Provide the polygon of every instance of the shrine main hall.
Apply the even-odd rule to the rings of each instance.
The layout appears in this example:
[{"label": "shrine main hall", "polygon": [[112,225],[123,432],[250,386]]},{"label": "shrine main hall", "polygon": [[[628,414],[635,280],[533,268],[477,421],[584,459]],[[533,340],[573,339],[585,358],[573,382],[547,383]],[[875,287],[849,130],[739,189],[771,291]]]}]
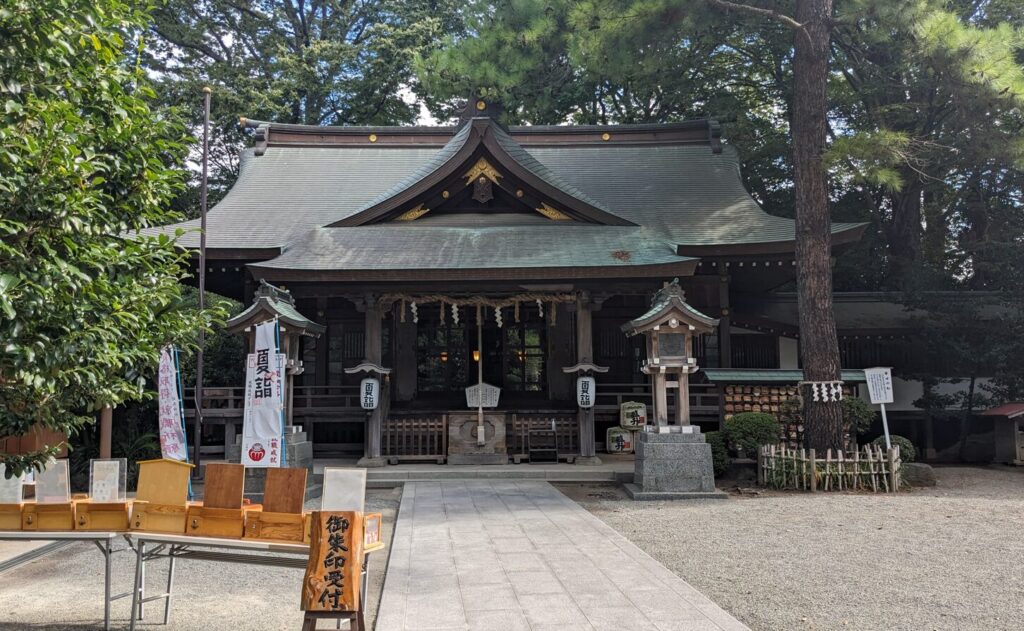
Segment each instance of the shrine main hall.
[{"label": "shrine main hall", "polygon": [[[304,428],[318,456],[360,456],[367,465],[420,460],[446,462],[459,449],[449,438],[451,425],[476,416],[465,390],[481,381],[501,389],[496,405],[485,413],[504,427],[504,450],[510,462],[541,456],[531,437],[545,436],[545,457],[583,462],[604,450],[606,430],[619,424],[620,405],[631,400],[651,404],[643,336],[626,337],[621,326],[649,310],[654,293],[677,277],[689,306],[719,323],[715,331],[694,337],[692,352],[699,370],[689,378],[690,421],[711,429],[745,408],[777,412],[778,398],[745,402],[727,393],[762,385],[766,394],[799,381],[794,294],[784,291],[795,278],[793,220],[766,214],[742,185],[739,157],[714,120],[635,125],[503,126],[497,104],[475,99],[455,126],[325,127],[242,121],[254,134],[253,146],[243,152],[238,181],[208,214],[206,289],[241,301],[250,309],[239,318],[273,315],[295,333],[288,421]],[[203,444],[229,451],[242,426],[242,383],[204,387]],[[837,308],[845,369],[885,362],[883,339],[858,323],[846,326]],[[585,415],[577,405],[576,379],[582,367],[595,366],[596,405]],[[375,410],[361,408],[359,387],[369,365],[381,371],[381,401]],[[860,237],[863,224],[833,224],[833,251],[837,255]],[[199,248],[198,219],[160,229],[186,231],[177,242],[189,250]]]}]

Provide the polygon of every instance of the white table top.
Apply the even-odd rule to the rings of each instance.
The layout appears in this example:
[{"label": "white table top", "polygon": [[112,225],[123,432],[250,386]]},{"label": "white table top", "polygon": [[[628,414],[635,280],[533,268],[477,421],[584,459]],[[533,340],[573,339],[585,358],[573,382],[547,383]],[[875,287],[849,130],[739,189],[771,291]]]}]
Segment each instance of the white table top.
[{"label": "white table top", "polygon": [[100,541],[113,539],[118,537],[125,533],[116,532],[95,531],[0,531],[0,540],[67,540]]},{"label": "white table top", "polygon": [[304,543],[294,543],[212,537],[200,537],[181,534],[159,533],[153,533],[141,531],[133,531],[125,534],[137,542],[172,544],[257,551],[281,552],[308,555],[309,551],[309,545]]}]

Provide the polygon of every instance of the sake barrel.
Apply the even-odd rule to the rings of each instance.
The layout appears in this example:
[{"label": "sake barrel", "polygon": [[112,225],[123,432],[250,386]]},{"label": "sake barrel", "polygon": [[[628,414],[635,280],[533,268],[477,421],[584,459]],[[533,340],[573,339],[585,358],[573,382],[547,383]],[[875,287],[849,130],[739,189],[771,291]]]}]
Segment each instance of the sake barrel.
[{"label": "sake barrel", "polygon": [[647,420],[647,407],[644,403],[635,401],[627,401],[620,404],[620,427],[632,430],[638,429],[645,425]]},{"label": "sake barrel", "polygon": [[623,453],[627,454],[633,452],[633,433],[629,430],[618,427],[612,427],[607,430],[606,439],[606,449],[608,453]]}]

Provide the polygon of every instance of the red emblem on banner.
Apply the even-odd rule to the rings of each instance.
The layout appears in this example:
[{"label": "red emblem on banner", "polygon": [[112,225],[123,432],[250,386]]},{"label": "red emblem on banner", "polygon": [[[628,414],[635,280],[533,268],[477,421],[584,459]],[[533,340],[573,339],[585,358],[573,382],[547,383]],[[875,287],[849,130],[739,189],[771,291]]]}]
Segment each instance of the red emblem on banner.
[{"label": "red emblem on banner", "polygon": [[256,443],[249,449],[248,453],[249,457],[252,461],[259,462],[265,456],[265,451],[260,443]]}]

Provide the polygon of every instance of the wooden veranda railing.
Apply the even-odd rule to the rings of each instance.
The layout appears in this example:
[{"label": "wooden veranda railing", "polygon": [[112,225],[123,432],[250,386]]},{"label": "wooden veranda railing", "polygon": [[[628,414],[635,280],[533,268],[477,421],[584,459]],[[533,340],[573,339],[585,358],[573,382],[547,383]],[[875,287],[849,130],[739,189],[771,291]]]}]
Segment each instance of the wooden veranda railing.
[{"label": "wooden veranda railing", "polygon": [[[295,386],[292,403],[294,416],[329,416],[340,413],[349,413],[360,409],[358,386]],[[244,387],[204,387],[203,418],[214,422],[218,419],[241,418],[244,410]],[[194,415],[194,388],[186,387],[184,393],[185,413],[187,417]]]},{"label": "wooden veranda railing", "polygon": [[403,461],[427,461],[432,460],[441,465],[447,457],[448,415],[439,413],[404,414],[393,412],[384,420],[382,432],[382,454],[391,465]]}]

